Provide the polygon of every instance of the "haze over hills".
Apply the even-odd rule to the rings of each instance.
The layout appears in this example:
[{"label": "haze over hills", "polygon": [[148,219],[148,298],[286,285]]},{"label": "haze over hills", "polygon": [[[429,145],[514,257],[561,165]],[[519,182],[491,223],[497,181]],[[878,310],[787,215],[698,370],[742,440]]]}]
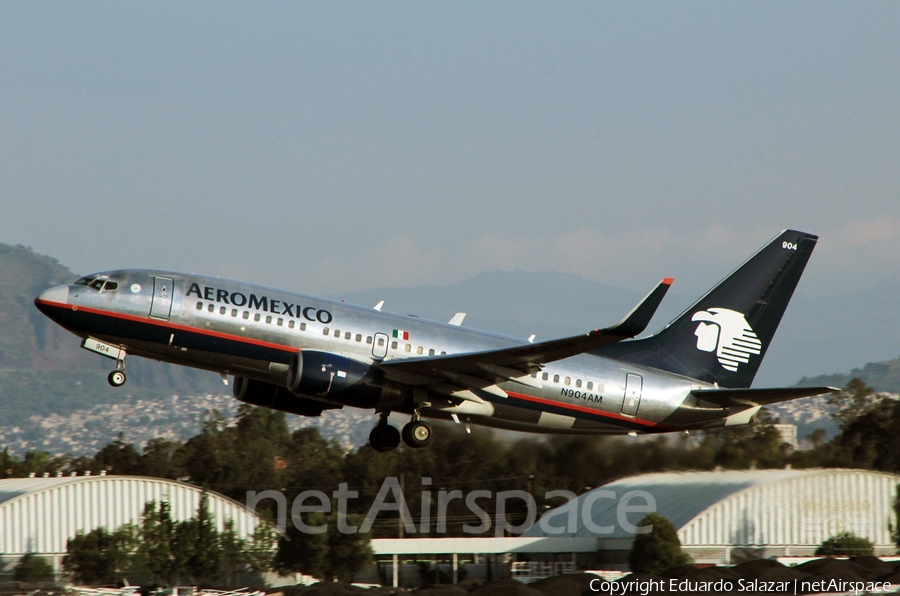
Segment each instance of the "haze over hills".
[{"label": "haze over hills", "polygon": [[[128,360],[129,382],[124,388],[112,389],[105,380],[113,362],[80,349],[78,339],[45,318],[33,307],[33,298],[48,286],[73,280],[78,276],[54,259],[37,254],[26,247],[0,245],[0,430],[54,416],[55,421],[74,412],[88,412],[99,404],[164,401],[176,396],[231,394],[215,374],[136,358]],[[384,310],[447,321],[457,312],[468,312],[464,325],[523,338],[535,333],[542,340],[614,324],[642,297],[637,292],[601,284],[568,274],[515,271],[496,271],[477,275],[445,287],[384,288],[333,296],[348,302],[371,306],[385,299]],[[892,300],[900,288],[899,281],[885,281],[877,291],[854,292],[828,297],[794,297],[754,385],[759,386],[806,384],[843,386],[854,375],[881,391],[900,392],[900,360],[887,360],[900,352],[900,323]],[[648,329],[652,332],[660,328],[700,297],[670,292]],[[328,420],[313,421],[331,423],[345,415],[341,412],[328,412]],[[199,421],[183,427],[186,434]]]}]

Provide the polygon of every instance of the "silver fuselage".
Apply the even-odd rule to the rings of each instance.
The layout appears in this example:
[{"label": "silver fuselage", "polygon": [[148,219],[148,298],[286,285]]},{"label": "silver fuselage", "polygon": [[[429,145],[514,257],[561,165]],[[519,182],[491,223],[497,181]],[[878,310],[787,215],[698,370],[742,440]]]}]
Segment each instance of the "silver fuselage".
[{"label": "silver fuselage", "polygon": [[[41,311],[78,336],[118,346],[130,354],[284,386],[289,362],[294,352],[311,350],[336,354],[376,368],[381,362],[506,348],[528,343],[522,340],[463,327],[215,277],[151,270],[116,270],[87,277],[117,283],[114,290],[75,284],[50,288],[35,300]],[[416,408],[425,416],[517,430],[582,434],[613,434],[659,432],[704,428],[748,422],[759,407],[698,408],[692,401],[691,390],[712,387],[699,381],[651,368],[589,354],[585,354],[546,364],[524,382],[508,381],[498,385],[508,397],[481,392],[482,403],[450,399],[431,390],[435,380],[399,375],[389,381],[409,389],[410,400],[374,406],[408,413]],[[314,397],[335,405],[345,405],[326,396]]]}]

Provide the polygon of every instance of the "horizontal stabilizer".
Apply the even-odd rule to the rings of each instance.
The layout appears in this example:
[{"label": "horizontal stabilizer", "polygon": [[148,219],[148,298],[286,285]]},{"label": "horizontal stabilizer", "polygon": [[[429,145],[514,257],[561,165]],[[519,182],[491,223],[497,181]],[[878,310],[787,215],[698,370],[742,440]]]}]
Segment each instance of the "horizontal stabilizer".
[{"label": "horizontal stabilizer", "polygon": [[840,391],[840,388],[821,386],[815,387],[765,388],[757,389],[751,388],[729,389],[707,389],[693,390],[692,394],[699,400],[713,403],[721,407],[738,404],[760,406],[806,397],[815,396]]}]

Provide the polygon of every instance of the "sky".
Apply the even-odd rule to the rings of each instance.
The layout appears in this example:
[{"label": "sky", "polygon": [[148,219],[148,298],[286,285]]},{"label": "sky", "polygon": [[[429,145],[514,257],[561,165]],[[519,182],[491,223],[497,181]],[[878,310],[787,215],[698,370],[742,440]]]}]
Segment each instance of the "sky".
[{"label": "sky", "polygon": [[390,286],[446,285],[493,269],[563,272],[642,292],[663,276],[674,276],[680,293],[706,289],[782,229],[795,227],[822,237],[798,293],[840,293],[900,277],[900,2],[792,2],[713,3],[581,2],[265,2],[123,2],[49,3],[6,1],[0,12],[0,242],[27,245],[80,273],[123,267],[149,267],[218,275],[315,294],[347,292]]}]

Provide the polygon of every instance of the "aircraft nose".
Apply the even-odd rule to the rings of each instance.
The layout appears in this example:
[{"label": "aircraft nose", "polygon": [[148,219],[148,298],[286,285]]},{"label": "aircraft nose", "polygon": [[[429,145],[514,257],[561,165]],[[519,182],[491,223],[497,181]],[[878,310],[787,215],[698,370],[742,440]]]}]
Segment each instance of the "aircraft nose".
[{"label": "aircraft nose", "polygon": [[35,300],[36,304],[45,303],[67,304],[69,295],[69,286],[56,286],[48,289],[41,293]]}]

